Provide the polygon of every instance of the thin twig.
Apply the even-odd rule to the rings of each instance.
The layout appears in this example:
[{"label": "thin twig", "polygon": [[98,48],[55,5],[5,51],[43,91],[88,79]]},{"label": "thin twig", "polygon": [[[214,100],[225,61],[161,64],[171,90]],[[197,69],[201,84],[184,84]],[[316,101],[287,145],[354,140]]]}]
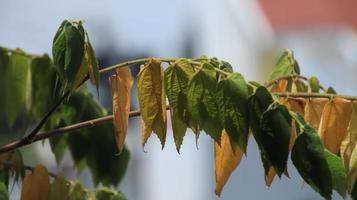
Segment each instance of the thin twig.
[{"label": "thin twig", "polygon": [[338,95],[334,94],[318,93],[272,93],[281,97],[294,97],[311,98],[326,98],[330,99],[337,98],[341,98],[353,101],[356,101],[357,99],[357,97],[356,96]]}]

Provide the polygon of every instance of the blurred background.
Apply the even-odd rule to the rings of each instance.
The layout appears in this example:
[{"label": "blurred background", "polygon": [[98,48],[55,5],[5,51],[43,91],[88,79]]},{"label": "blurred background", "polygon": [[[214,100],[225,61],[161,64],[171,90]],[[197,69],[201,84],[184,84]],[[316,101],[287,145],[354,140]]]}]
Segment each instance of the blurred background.
[{"label": "blurred background", "polygon": [[[57,1],[37,0],[27,1],[14,0],[10,1],[0,0],[0,45],[11,48],[19,47],[30,53],[47,53],[51,55],[52,38],[63,19],[81,19],[86,21],[85,25],[97,55],[101,68],[134,58],[151,56],[160,57],[196,57],[202,55],[213,56],[231,63],[235,70],[242,73],[247,80],[256,80],[262,83],[266,80],[281,49],[286,48],[292,49],[304,75],[318,77],[323,85],[332,85],[340,94],[357,95],[357,7],[357,0],[301,0],[297,1],[275,0],[172,0],[132,1],[114,0],[90,1],[81,0],[73,1],[67,0]],[[141,133],[140,118],[131,118],[126,142],[131,154],[128,170],[119,188],[126,194],[129,200],[204,200],[217,198],[214,194],[214,175],[213,144],[209,136],[202,133],[196,150],[195,137],[191,132],[187,132],[180,154],[176,152],[171,130],[168,133],[166,145],[163,152],[156,136],[152,136],[146,146],[144,154],[140,141]],[[238,169],[234,172],[223,190],[221,199],[302,199],[306,200],[321,199],[309,186],[304,185],[295,168],[289,163],[290,180],[284,177],[280,181],[277,177],[268,191],[265,187],[263,169],[255,142],[251,140],[248,147],[248,157],[243,159]],[[63,172],[66,178],[71,179],[77,178],[69,152],[58,168],[47,142],[22,148],[26,164],[33,165],[43,162],[52,172]],[[111,98],[106,76],[102,77],[99,101],[107,108],[111,110]],[[86,187],[93,187],[89,171],[84,171],[79,177]],[[11,194],[11,199],[19,199],[18,187]],[[138,110],[137,100],[133,97],[132,110]],[[334,194],[334,199],[340,199],[338,195]],[[133,74],[139,71],[135,68]],[[133,90],[135,96],[135,84]]]}]

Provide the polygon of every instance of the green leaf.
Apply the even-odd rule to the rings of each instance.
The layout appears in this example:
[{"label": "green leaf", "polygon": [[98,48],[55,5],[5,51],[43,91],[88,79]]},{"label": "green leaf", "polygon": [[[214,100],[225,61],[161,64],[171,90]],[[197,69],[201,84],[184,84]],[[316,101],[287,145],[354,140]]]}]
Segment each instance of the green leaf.
[{"label": "green leaf", "polygon": [[332,178],[332,188],[335,190],[344,198],[346,197],[347,184],[346,175],[345,169],[341,158],[330,152],[326,149],[325,150],[325,156]]},{"label": "green leaf", "polygon": [[219,114],[219,108],[218,103],[221,99],[216,94],[216,90],[217,82],[215,76],[216,75],[212,65],[206,63],[202,65],[202,68],[196,72],[188,84],[187,95],[187,107],[189,111],[192,115],[193,122],[199,124],[200,127],[218,143],[220,144],[221,134],[223,127],[221,126]]},{"label": "green leaf", "polygon": [[263,134],[261,128],[261,119],[263,114],[273,102],[273,99],[271,95],[268,90],[264,87],[262,86],[258,86],[254,94],[250,96],[248,100],[249,116],[250,125],[253,133],[253,135],[258,145],[260,151],[261,157],[263,163],[265,174],[265,176],[267,176],[271,165],[267,157],[264,146],[264,139]]},{"label": "green leaf", "polygon": [[310,92],[315,93],[319,93],[320,87],[319,81],[317,77],[311,77],[309,80],[309,86]]},{"label": "green leaf", "polygon": [[305,125],[302,131],[298,136],[296,140],[294,146],[292,150],[291,157],[293,163],[304,180],[307,183],[317,192],[326,199],[331,199],[332,189],[333,186],[331,173],[329,167],[328,161],[326,160],[324,148],[316,131],[308,125]]},{"label": "green leaf", "polygon": [[36,57],[31,60],[31,66],[30,64],[31,72],[32,94],[32,112],[36,119],[36,120],[40,120],[50,108],[53,103],[55,96],[54,92],[56,76],[55,68],[52,65],[51,60],[48,55],[45,55],[40,57]]},{"label": "green leaf", "polygon": [[65,27],[70,26],[70,22],[68,20],[64,20],[61,25],[57,31],[53,41],[52,51],[53,59],[55,66],[60,77],[61,82],[66,85],[63,87],[66,87],[67,77],[65,71],[65,64],[66,44],[66,36]]},{"label": "green leaf", "polygon": [[282,54],[278,60],[276,65],[271,75],[270,76],[269,80],[274,80],[282,76],[290,75],[295,74],[300,74],[299,66],[296,60],[295,59],[292,51],[287,49],[284,49],[282,53]]},{"label": "green leaf", "polygon": [[337,94],[336,90],[332,87],[328,87],[328,89],[326,91],[327,94]]},{"label": "green leaf", "polygon": [[96,199],[99,200],[127,200],[123,193],[119,192],[116,191],[109,188],[103,187],[105,188],[100,188],[96,190]]},{"label": "green leaf", "polygon": [[264,112],[261,118],[261,132],[263,140],[262,146],[265,150],[267,158],[279,176],[281,176],[286,170],[287,161],[289,153],[289,148],[291,133],[291,117],[288,110],[282,105],[276,104],[271,106],[268,110]]},{"label": "green leaf", "polygon": [[69,196],[69,200],[86,200],[87,195],[82,185],[78,182],[76,182],[76,184],[75,182],[72,190]]},{"label": "green leaf", "polygon": [[194,71],[193,66],[185,59],[181,59],[176,62],[168,67],[165,71],[164,77],[165,79],[165,87],[167,96],[169,101],[172,125],[174,138],[176,146],[178,152],[180,152],[180,147],[182,143],[187,127],[190,126],[190,114],[187,108],[187,86],[188,82],[193,75]]},{"label": "green leaf", "polygon": [[20,113],[20,112],[25,106],[26,99],[28,91],[27,92],[28,83],[29,65],[27,57],[16,53],[11,55],[6,71],[5,80],[5,92],[4,94],[5,98],[5,102],[4,106],[7,118],[8,124],[11,128]]},{"label": "green leaf", "polygon": [[71,90],[72,89],[73,91],[73,88],[77,87],[76,83],[79,82],[82,77],[81,74],[83,71],[82,66],[81,66],[84,54],[84,37],[81,33],[80,30],[81,24],[79,21],[78,26],[77,26],[73,24],[65,27],[66,39],[66,44],[65,63],[64,68],[66,72],[66,76],[68,77],[68,82]]},{"label": "green leaf", "polygon": [[[8,64],[10,59],[10,55],[9,52],[4,49],[0,48],[0,91],[3,91],[4,93],[5,94],[6,88],[6,81]],[[6,95],[5,95],[1,95],[0,100],[0,116],[5,113],[5,109]]]},{"label": "green leaf", "polygon": [[53,183],[51,184],[50,189],[49,200],[67,200],[69,196],[70,188],[70,183],[65,180],[61,175],[57,175]]},{"label": "green leaf", "polygon": [[291,88],[289,89],[287,90],[294,93],[297,92],[308,92],[308,87],[303,81],[299,80],[294,80],[293,82],[289,81],[288,88]]},{"label": "green leaf", "polygon": [[53,52],[54,63],[59,73],[61,78],[61,82],[63,86],[62,91],[66,91],[69,90],[73,91],[83,79],[83,73],[86,71],[88,75],[88,65],[86,69],[81,66],[85,51],[84,45],[85,43],[85,32],[82,26],[82,21],[74,22],[64,21],[58,30],[56,34],[54,39],[52,52]]},{"label": "green leaf", "polygon": [[4,165],[3,165],[1,166],[0,167],[0,182],[4,183],[6,187],[8,187],[10,174],[9,168]]},{"label": "green leaf", "polygon": [[3,200],[8,200],[9,198],[7,186],[2,182],[0,182],[0,199]]},{"label": "green leaf", "polygon": [[222,80],[218,83],[217,90],[217,95],[220,95],[223,100],[219,102],[219,111],[222,124],[228,134],[233,151],[234,153],[238,145],[245,153],[248,139],[249,128],[248,115],[248,88],[246,83],[242,75],[238,73],[234,73],[226,79]]}]

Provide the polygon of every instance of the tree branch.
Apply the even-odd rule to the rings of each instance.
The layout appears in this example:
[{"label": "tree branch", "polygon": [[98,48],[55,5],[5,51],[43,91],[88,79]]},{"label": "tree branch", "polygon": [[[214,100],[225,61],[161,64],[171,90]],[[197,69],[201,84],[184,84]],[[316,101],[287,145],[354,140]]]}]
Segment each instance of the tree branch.
[{"label": "tree branch", "polygon": [[[0,154],[31,144],[38,141],[53,137],[62,135],[68,133],[70,133],[83,128],[88,128],[102,124],[109,121],[113,121],[113,115],[108,115],[102,117],[82,122],[63,127],[53,130],[41,133],[41,134],[34,136],[33,140],[27,140],[24,138],[20,140],[15,141],[1,147],[0,148]],[[314,98],[325,98],[332,99],[337,97],[342,98],[353,101],[357,101],[357,97],[355,96],[338,95],[332,94],[310,93],[271,93],[283,97],[287,97],[285,98],[291,97]],[[129,113],[129,117],[135,117],[141,115],[140,111],[132,111]],[[165,107],[168,111],[169,106]]]},{"label": "tree branch", "polygon": [[[34,136],[33,140],[28,140],[24,138],[10,143],[1,147],[0,150],[0,154],[19,148],[33,143],[42,140],[52,137],[58,136],[67,133],[75,131],[79,129],[91,127],[99,125],[109,121],[113,121],[113,115],[108,115],[102,117],[82,122],[63,127],[53,130],[41,133],[41,134]],[[129,117],[131,117],[140,116],[140,112],[138,111],[133,111],[129,113]]]},{"label": "tree branch", "polygon": [[311,98],[325,98],[332,99],[336,97],[341,98],[342,98],[353,101],[357,100],[357,98],[356,96],[338,95],[334,94],[312,93],[272,93],[281,97],[294,97]]}]

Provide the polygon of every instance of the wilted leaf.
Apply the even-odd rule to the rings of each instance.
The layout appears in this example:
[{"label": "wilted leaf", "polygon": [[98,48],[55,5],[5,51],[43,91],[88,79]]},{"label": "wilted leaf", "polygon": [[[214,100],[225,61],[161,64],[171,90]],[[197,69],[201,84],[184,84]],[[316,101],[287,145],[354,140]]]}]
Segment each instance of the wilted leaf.
[{"label": "wilted leaf", "polygon": [[349,170],[347,172],[347,185],[348,191],[352,192],[352,189],[357,187],[356,181],[357,175],[357,150],[356,146],[355,146],[352,152],[351,157],[349,163]]},{"label": "wilted leaf", "polygon": [[130,109],[130,103],[131,89],[133,82],[130,69],[128,67],[124,67],[116,70],[116,75],[111,76],[109,80],[110,80],[111,89],[112,93],[113,111],[114,119],[114,123],[116,135],[117,146],[120,153],[124,147],[126,134],[128,126],[128,121]]},{"label": "wilted leaf", "polygon": [[217,196],[220,196],[222,190],[224,186],[228,180],[231,174],[236,168],[239,164],[243,154],[243,151],[238,147],[234,153],[232,149],[230,142],[229,137],[225,130],[222,131],[221,145],[220,145],[215,142],[214,146],[215,158],[215,169],[216,183],[215,192]]},{"label": "wilted leaf", "polygon": [[192,120],[209,135],[217,142],[220,143],[221,133],[223,128],[220,122],[219,109],[219,102],[222,100],[219,95],[216,95],[216,89],[217,85],[216,74],[213,67],[209,64],[205,63],[201,67],[194,75],[189,82],[187,92],[187,101],[188,105],[187,107],[192,116]]},{"label": "wilted leaf", "polygon": [[286,106],[287,109],[293,112],[298,113],[302,115],[304,115],[304,110],[306,102],[304,98],[294,98],[288,97],[290,98],[281,98],[280,103]]},{"label": "wilted leaf", "polygon": [[285,49],[284,49],[282,53],[282,54],[278,60],[276,65],[271,75],[270,76],[269,80],[274,80],[282,76],[290,75],[295,74],[300,74],[299,66],[297,62],[294,58],[293,52],[291,50]]},{"label": "wilted leaf", "polygon": [[348,190],[351,192],[355,183],[357,176],[357,150],[356,146],[357,140],[357,104],[356,102],[352,102],[352,111],[351,118],[348,129],[347,134],[345,138],[341,144],[341,148],[340,153],[342,159],[347,173],[347,178]]},{"label": "wilted leaf", "polygon": [[328,150],[335,154],[339,153],[342,140],[346,137],[348,127],[351,115],[351,102],[340,98],[335,98],[326,104],[323,110],[321,119],[319,127],[319,132],[322,142]]},{"label": "wilted leaf", "polygon": [[325,199],[331,199],[332,189],[332,179],[327,160],[326,161],[325,155],[325,151],[323,146],[318,135],[315,130],[308,125],[304,125],[302,132],[298,136],[295,142],[294,146],[292,150],[291,157],[293,163],[304,180],[307,183],[317,192],[321,194]]},{"label": "wilted leaf", "polygon": [[325,156],[331,175],[332,181],[332,185],[333,189],[339,193],[342,197],[345,197],[346,195],[346,186],[347,188],[346,179],[346,174],[343,163],[341,158],[333,154],[327,150],[325,148]]},{"label": "wilted leaf", "polygon": [[49,181],[49,177],[47,169],[43,166],[41,165],[37,165],[33,171],[32,174],[26,176],[23,181],[22,185],[21,200],[48,200],[50,187]]},{"label": "wilted leaf", "polygon": [[325,98],[308,98],[306,101],[306,103],[304,111],[304,117],[306,121],[307,122],[316,130],[318,130],[321,118],[322,112],[326,104],[329,100]]},{"label": "wilted leaf", "polygon": [[173,133],[177,151],[180,152],[180,147],[182,143],[187,127],[191,125],[190,113],[188,112],[187,105],[187,86],[189,81],[192,77],[194,73],[193,66],[185,59],[180,59],[174,63],[169,66],[165,71],[165,87],[170,106],[170,110]]},{"label": "wilted leaf", "polygon": [[219,95],[222,100],[218,102],[219,104],[219,110],[221,122],[229,137],[232,148],[234,152],[238,146],[245,152],[247,145],[249,128],[248,113],[248,88],[246,83],[242,75],[238,73],[233,73],[225,79],[221,80],[218,84],[217,89],[217,95]]},{"label": "wilted leaf", "polygon": [[284,79],[282,81],[281,79],[278,83],[274,84],[270,90],[272,92],[285,92],[287,89],[288,84],[288,80]]},{"label": "wilted leaf", "polygon": [[166,102],[164,88],[164,83],[163,70],[161,65],[161,61],[153,59],[146,64],[142,66],[138,76],[138,95],[140,110],[142,118],[142,145],[144,146],[153,131],[159,138],[163,149],[165,143],[166,137]]},{"label": "wilted leaf", "polygon": [[69,196],[69,192],[70,188],[69,182],[66,181],[61,175],[57,175],[53,183],[52,183],[50,187],[50,191],[49,200],[67,200]]}]

